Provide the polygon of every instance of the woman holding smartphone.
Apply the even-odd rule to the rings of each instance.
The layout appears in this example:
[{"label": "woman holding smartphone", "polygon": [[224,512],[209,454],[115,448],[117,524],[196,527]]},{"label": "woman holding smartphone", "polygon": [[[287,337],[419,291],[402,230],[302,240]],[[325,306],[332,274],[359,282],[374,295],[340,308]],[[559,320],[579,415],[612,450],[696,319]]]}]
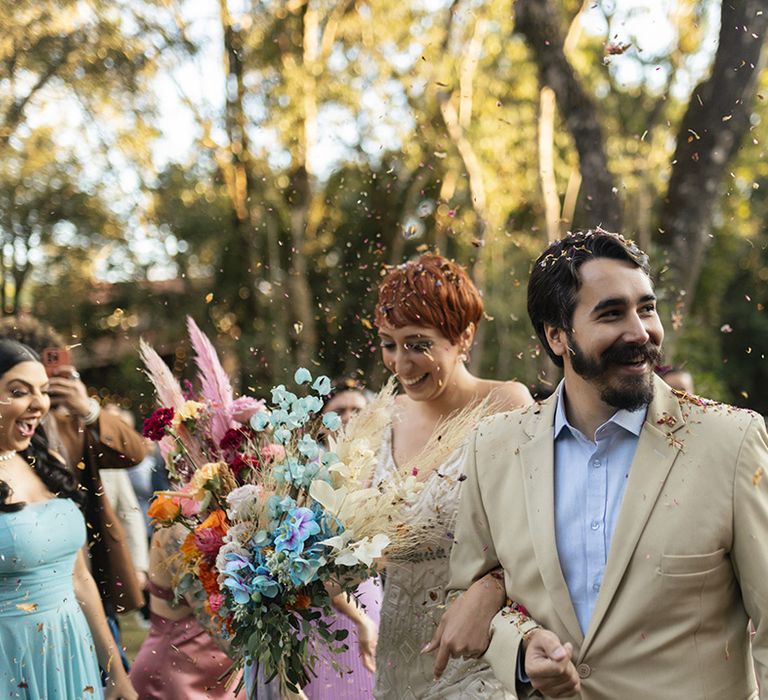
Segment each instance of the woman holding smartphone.
[{"label": "woman holding smartphone", "polygon": [[49,379],[35,352],[15,341],[0,340],[0,689],[27,700],[49,699],[98,698],[101,694],[100,664],[107,674],[106,700],[135,700],[137,696],[119,660],[119,652],[109,631],[97,587],[85,561],[86,526],[78,507],[80,498],[76,483],[59,458],[50,451],[39,423],[50,408]]}]

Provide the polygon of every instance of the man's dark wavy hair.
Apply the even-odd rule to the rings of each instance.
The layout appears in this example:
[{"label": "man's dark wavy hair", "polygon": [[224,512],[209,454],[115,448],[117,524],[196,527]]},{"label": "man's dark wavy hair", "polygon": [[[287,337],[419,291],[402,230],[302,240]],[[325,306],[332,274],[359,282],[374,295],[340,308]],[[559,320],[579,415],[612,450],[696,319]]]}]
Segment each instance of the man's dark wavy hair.
[{"label": "man's dark wavy hair", "polygon": [[650,267],[647,255],[632,242],[619,234],[598,230],[577,231],[569,233],[563,238],[550,244],[536,261],[531,271],[528,284],[527,301],[528,314],[542,345],[557,367],[563,367],[563,360],[552,351],[546,338],[544,328],[545,324],[570,332],[574,310],[577,302],[577,293],[581,286],[580,267],[587,261],[598,258],[606,258],[625,261],[637,266],[649,275]]}]

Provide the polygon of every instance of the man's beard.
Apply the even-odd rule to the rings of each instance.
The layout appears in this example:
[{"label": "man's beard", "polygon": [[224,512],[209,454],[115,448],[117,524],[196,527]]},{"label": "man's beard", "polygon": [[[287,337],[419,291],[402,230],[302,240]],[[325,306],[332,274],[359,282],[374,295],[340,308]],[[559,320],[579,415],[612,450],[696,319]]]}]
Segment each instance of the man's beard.
[{"label": "man's beard", "polygon": [[651,402],[654,394],[653,371],[649,371],[641,375],[624,375],[612,378],[609,373],[612,368],[632,361],[645,360],[651,369],[660,362],[662,355],[660,348],[649,341],[643,345],[631,344],[617,344],[604,351],[597,360],[582,351],[571,334],[568,335],[571,364],[574,371],[585,380],[593,381],[600,389],[602,400],[607,404],[616,408],[631,411],[639,409]]}]

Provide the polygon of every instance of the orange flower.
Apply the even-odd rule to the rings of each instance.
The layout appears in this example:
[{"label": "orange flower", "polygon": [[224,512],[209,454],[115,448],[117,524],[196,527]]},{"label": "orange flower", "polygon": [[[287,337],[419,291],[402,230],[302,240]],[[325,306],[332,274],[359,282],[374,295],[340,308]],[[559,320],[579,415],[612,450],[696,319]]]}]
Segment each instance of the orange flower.
[{"label": "orange flower", "polygon": [[295,610],[302,610],[307,609],[310,605],[311,600],[309,596],[305,594],[297,594],[293,603],[289,607]]},{"label": "orange flower", "polygon": [[211,512],[208,516],[195,530],[200,531],[208,528],[218,530],[222,536],[229,530],[229,524],[225,512],[219,509]]},{"label": "orange flower", "polygon": [[156,521],[163,522],[174,521],[179,515],[181,510],[178,499],[160,494],[156,497],[151,504],[148,510],[148,515]]},{"label": "orange flower", "polygon": [[195,532],[190,532],[186,537],[180,549],[186,561],[191,562],[200,557],[201,554],[196,545],[195,536]]},{"label": "orange flower", "polygon": [[221,592],[220,591],[217,579],[217,574],[215,570],[209,566],[203,561],[201,561],[198,567],[198,575],[203,587],[208,596]]}]

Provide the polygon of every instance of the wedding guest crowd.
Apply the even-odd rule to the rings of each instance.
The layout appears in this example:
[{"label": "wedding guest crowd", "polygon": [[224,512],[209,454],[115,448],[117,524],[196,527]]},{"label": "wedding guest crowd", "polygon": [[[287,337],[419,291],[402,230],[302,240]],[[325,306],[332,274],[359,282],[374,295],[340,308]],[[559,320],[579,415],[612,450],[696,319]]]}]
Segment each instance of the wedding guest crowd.
[{"label": "wedding guest crowd", "polygon": [[[663,335],[645,253],[616,234],[589,231],[570,234],[547,247],[530,274],[528,313],[545,351],[565,375],[562,383],[543,388],[535,405],[527,387],[514,379],[488,380],[470,371],[469,359],[484,312],[482,296],[462,265],[432,252],[386,270],[373,301],[382,365],[400,387],[387,422],[372,485],[391,479],[436,445],[446,418],[467,415],[467,434],[427,469],[408,471],[423,485],[412,513],[427,516],[435,529],[408,557],[383,559],[378,573],[349,595],[326,583],[332,601],[331,630],[347,630],[347,651],[331,657],[319,648],[314,680],[292,696],[247,665],[237,694],[227,640],[207,583],[179,584],[188,532],[179,524],[151,532],[151,520],[165,508],[182,508],[176,492],[152,503],[153,491],[171,489],[162,461],[132,427],[133,417],[118,407],[103,408],[89,395],[72,361],[48,363],[46,350],[68,348],[63,337],[28,317],[0,319],[0,694],[24,699],[95,697],[156,700],[247,698],[327,700],[441,700],[581,697],[585,700],[697,697],[768,697],[765,654],[766,557],[756,549],[768,534],[768,496],[760,472],[768,467],[768,441],[763,424],[742,411],[707,411],[686,369],[660,366]],[[121,646],[116,614],[141,608],[146,589],[150,629],[131,667]],[[366,387],[350,378],[337,382],[321,410],[337,414],[344,426],[367,405]],[[324,435],[321,457],[334,447]]]}]

